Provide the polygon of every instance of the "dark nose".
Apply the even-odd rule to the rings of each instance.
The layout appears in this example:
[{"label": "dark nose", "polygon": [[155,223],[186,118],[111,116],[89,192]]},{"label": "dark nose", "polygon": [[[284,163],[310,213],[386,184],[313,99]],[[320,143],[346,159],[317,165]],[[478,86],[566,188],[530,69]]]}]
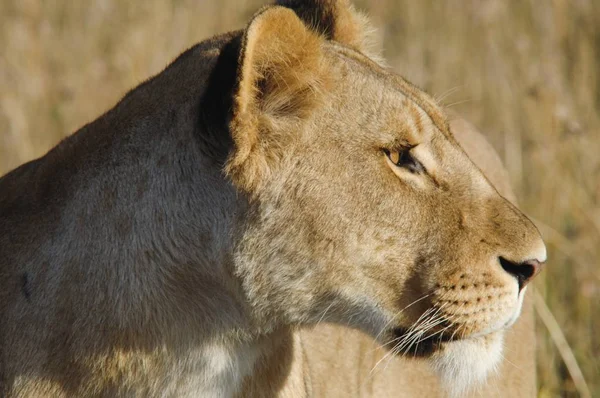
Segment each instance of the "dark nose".
[{"label": "dark nose", "polygon": [[502,257],[499,257],[499,261],[502,267],[506,272],[510,274],[516,278],[519,284],[519,290],[523,289],[526,285],[528,283],[541,271],[543,264],[537,260],[528,260],[524,262],[520,263],[516,263],[508,260]]}]

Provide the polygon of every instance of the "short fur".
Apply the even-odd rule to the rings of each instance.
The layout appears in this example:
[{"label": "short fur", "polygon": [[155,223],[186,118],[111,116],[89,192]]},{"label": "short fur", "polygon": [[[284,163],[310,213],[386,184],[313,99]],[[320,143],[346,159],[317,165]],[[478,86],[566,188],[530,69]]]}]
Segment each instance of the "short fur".
[{"label": "short fur", "polygon": [[[458,395],[477,387],[488,396],[502,391],[513,396],[530,396],[535,388],[530,305],[514,327],[525,293],[515,276],[532,272],[526,260],[545,261],[545,248],[534,225],[496,189],[460,147],[454,135],[505,197],[512,195],[497,158],[480,136],[461,121],[449,125],[445,114],[429,96],[365,55],[365,22],[345,0],[284,1],[259,11],[244,30],[216,37],[189,49],[166,69],[125,96],[113,109],[63,141],[45,156],[21,166],[0,180],[0,397],[155,396],[434,396],[444,390]],[[420,173],[392,164],[385,154],[408,152],[424,166]],[[496,368],[499,375],[483,383]],[[509,348],[502,359],[503,341]]]}]

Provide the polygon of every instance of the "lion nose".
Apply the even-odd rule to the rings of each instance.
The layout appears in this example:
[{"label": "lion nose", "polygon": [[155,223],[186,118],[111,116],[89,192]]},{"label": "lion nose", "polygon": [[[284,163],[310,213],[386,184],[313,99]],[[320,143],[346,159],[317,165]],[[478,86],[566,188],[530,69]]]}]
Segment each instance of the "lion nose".
[{"label": "lion nose", "polygon": [[503,257],[499,257],[499,261],[503,269],[508,273],[516,278],[519,284],[519,290],[523,289],[541,270],[544,263],[534,259],[530,260],[520,263],[516,263],[509,260]]}]

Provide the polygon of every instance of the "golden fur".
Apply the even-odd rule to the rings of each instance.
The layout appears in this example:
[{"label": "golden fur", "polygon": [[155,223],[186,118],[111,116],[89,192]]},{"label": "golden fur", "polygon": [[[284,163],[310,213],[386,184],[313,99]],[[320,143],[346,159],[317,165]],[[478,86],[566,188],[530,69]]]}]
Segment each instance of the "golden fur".
[{"label": "golden fur", "polygon": [[[449,123],[444,111],[427,95],[388,69],[364,46],[369,42],[367,22],[344,0],[282,1],[257,13],[243,32],[222,36],[200,45],[201,64],[211,68],[203,95],[215,95],[201,104],[212,110],[205,120],[227,113],[226,135],[217,122],[204,125],[198,152],[192,142],[198,130],[191,123],[189,141],[177,141],[174,151],[160,158],[145,184],[124,182],[122,174],[112,176],[94,156],[115,149],[120,158],[108,158],[112,163],[154,156],[138,150],[149,141],[165,139],[152,150],[168,150],[170,141],[162,135],[136,141],[130,137],[161,123],[144,122],[186,95],[169,80],[160,96],[150,90],[162,75],[128,95],[116,108],[40,160],[5,177],[0,213],[14,229],[0,235],[0,243],[20,256],[0,263],[0,283],[8,288],[0,296],[0,391],[9,397],[64,396],[434,396],[442,393],[531,396],[535,389],[531,311],[528,301],[518,322],[527,284],[545,260],[545,247],[534,225],[508,199],[515,200],[495,154],[482,137],[462,120]],[[31,207],[59,226],[82,205],[77,195],[98,179],[104,202],[86,207],[73,235],[68,231],[26,235],[12,216],[23,194],[36,203],[50,196],[52,205]],[[66,213],[53,207],[57,200],[44,185],[57,179],[44,165],[69,161],[83,155],[67,182]],[[91,216],[105,204],[130,212],[107,226]],[[214,88],[215,74],[235,67],[235,81]],[[165,128],[172,135],[186,104],[174,107]],[[49,247],[54,257],[48,262],[18,260]],[[102,144],[80,144],[84,139],[114,137]],[[143,190],[159,186],[146,204]],[[143,205],[151,207],[152,225],[146,222]],[[109,242],[102,250],[95,250],[95,239]],[[81,180],[76,173],[89,169],[93,174]],[[120,142],[119,128],[131,135]],[[194,155],[194,163],[185,164],[187,154]],[[128,129],[139,120],[144,128]],[[115,230],[127,237],[114,240]],[[220,160],[221,147],[226,147],[226,157]],[[188,174],[169,173],[179,167]],[[176,79],[191,76],[188,69]],[[67,255],[77,249],[81,256]]]}]

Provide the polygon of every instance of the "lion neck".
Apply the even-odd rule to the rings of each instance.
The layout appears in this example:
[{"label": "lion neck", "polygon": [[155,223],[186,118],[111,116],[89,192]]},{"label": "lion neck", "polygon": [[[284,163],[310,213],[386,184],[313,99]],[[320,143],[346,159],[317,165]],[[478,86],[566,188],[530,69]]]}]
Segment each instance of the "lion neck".
[{"label": "lion neck", "polygon": [[[273,360],[291,355],[288,331],[266,332],[253,321],[250,309],[234,269],[234,251],[237,229],[247,212],[247,201],[223,175],[223,162],[231,146],[227,125],[226,106],[215,99],[228,95],[223,86],[231,86],[235,71],[229,58],[237,59],[236,41],[231,34],[193,48],[163,72],[131,92],[112,110],[71,137],[47,155],[42,173],[48,173],[58,186],[70,187],[68,193],[54,201],[71,209],[65,218],[64,242],[85,242],[78,248],[59,248],[58,253],[76,252],[72,258],[55,256],[57,279],[66,281],[59,293],[77,303],[81,322],[80,336],[89,336],[81,345],[92,356],[109,355],[120,368],[124,353],[131,356],[132,365],[149,354],[168,350],[168,355],[158,355],[150,359],[162,373],[156,376],[176,383],[179,378],[187,379],[185,388],[225,396],[241,391],[243,382],[257,391],[269,379],[260,376],[275,370],[284,376],[287,368],[266,366]],[[89,174],[84,167],[64,167],[68,164],[97,164]],[[142,386],[149,374],[129,375]],[[205,56],[207,48],[223,50],[208,60]],[[73,351],[66,341],[60,352]],[[183,77],[189,79],[176,86],[171,83]],[[71,280],[83,281],[81,289],[74,285]]]}]

